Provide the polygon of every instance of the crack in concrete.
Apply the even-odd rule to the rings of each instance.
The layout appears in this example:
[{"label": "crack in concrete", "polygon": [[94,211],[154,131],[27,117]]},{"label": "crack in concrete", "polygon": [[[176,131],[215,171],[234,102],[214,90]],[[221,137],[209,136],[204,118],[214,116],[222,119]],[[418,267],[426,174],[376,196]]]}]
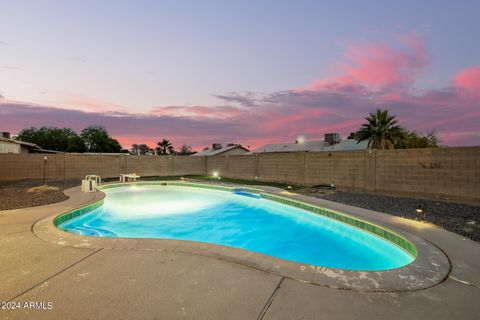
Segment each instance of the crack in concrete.
[{"label": "crack in concrete", "polygon": [[450,279],[451,279],[457,282],[467,285],[474,287],[478,289],[480,289],[480,287],[478,285],[462,280],[450,275],[449,278]]},{"label": "crack in concrete", "polygon": [[31,291],[36,288],[45,284],[50,280],[60,274],[66,271],[82,262],[91,257],[97,253],[103,250],[103,248],[101,248],[96,250],[90,254],[78,260],[66,267],[47,278],[18,294],[7,301],[7,302],[11,302],[17,299],[23,295]]},{"label": "crack in concrete", "polygon": [[285,279],[284,275],[280,280],[274,291],[267,302],[257,318],[257,320],[263,320],[268,310],[273,302],[279,291]]}]

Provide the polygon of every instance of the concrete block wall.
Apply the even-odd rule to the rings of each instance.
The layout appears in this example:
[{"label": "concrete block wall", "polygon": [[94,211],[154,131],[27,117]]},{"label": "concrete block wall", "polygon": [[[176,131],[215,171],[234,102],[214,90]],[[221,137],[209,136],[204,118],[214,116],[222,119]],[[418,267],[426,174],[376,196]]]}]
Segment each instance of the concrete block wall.
[{"label": "concrete block wall", "polygon": [[47,162],[45,168],[45,173],[46,179],[54,179],[56,178],[63,179],[64,158],[54,154],[53,155],[37,154],[0,154],[0,181],[31,179],[43,179],[43,173],[44,157],[47,156]]},{"label": "concrete block wall", "polygon": [[353,151],[349,152],[327,152],[305,153],[305,184],[309,185],[330,184],[334,183],[338,187],[349,189],[363,190],[365,187],[365,151]]},{"label": "concrete block wall", "polygon": [[[64,157],[65,164],[64,167],[64,178],[69,179],[76,179],[85,177],[85,175],[92,174],[99,175],[105,178],[116,177],[120,174],[121,168],[125,167],[125,163],[124,156],[112,155],[104,156],[106,155],[93,155],[71,154],[59,154],[55,157]],[[56,177],[59,179],[62,177]]]},{"label": "concrete block wall", "polygon": [[179,176],[184,175],[205,175],[206,171],[206,161],[205,157],[176,156],[168,158],[172,162],[171,175]]},{"label": "concrete block wall", "polygon": [[160,176],[205,174],[205,168],[206,166],[204,157],[183,157],[153,156],[105,155],[68,154],[0,154],[0,181],[10,181],[28,179],[42,179],[43,175],[43,160],[45,156],[48,158],[46,169],[46,179],[80,179],[84,177],[88,174],[94,174],[99,175],[104,178],[118,177],[120,173],[136,173],[142,176]]},{"label": "concrete block wall", "polygon": [[228,170],[225,176],[235,178],[250,180],[254,180],[257,175],[258,177],[258,156],[244,155],[236,155],[232,156],[230,155],[226,157],[228,164]]},{"label": "concrete block wall", "polygon": [[456,147],[452,148],[407,149],[376,151],[378,150],[334,152],[301,152],[269,153],[253,155],[207,157],[207,175],[217,171],[221,176],[244,179],[252,179],[256,176],[261,181],[268,181],[289,183],[303,185],[335,184],[342,189],[396,194],[400,195],[439,196],[454,199],[480,201],[480,147]]},{"label": "concrete block wall", "polygon": [[120,166],[121,169],[119,173],[135,173],[141,176],[168,176],[167,169],[168,156],[152,156],[122,156],[122,161],[125,161],[125,167]]},{"label": "concrete block wall", "polygon": [[258,168],[259,174],[258,176],[260,181],[268,181],[289,183],[296,184],[302,184],[304,183],[305,153],[301,152],[293,152],[289,153],[274,153],[258,154]]},{"label": "concrete block wall", "polygon": [[231,177],[235,177],[229,174],[229,168],[228,157],[226,156],[214,156],[212,157],[207,157],[206,162],[206,174],[210,175],[214,175],[212,174],[217,171],[220,176]]},{"label": "concrete block wall", "polygon": [[97,174],[103,177],[116,177],[121,173],[134,172],[144,176],[201,175],[218,172],[220,176],[252,180],[256,177],[261,181],[272,181],[303,185],[334,184],[343,189],[426,196],[439,196],[460,199],[480,201],[480,147],[458,147],[454,148],[418,149],[375,151],[315,152],[275,153],[205,157],[171,156],[142,156],[66,154],[0,154],[0,181],[8,181],[26,179],[41,179],[43,175],[43,157],[47,156],[46,179],[79,179],[88,174]]},{"label": "concrete block wall", "polygon": [[415,149],[383,151],[376,151],[376,183],[375,190],[379,192],[386,192],[419,195],[435,195],[463,199],[480,199],[480,147],[463,147],[457,148]]}]

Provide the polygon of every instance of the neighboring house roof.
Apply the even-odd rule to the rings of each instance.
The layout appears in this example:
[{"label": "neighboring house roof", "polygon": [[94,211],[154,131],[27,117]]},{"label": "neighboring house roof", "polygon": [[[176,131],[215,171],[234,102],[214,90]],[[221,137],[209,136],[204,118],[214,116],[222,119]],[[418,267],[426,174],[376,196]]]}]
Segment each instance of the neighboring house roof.
[{"label": "neighboring house roof", "polygon": [[16,140],[0,137],[0,141],[23,145],[27,147],[39,149],[42,149],[39,146],[33,143],[26,142],[22,141]]},{"label": "neighboring house roof", "polygon": [[47,153],[59,153],[61,152],[51,150],[47,150],[43,149],[39,146],[36,144],[22,141],[18,140],[11,139],[0,137],[0,141],[9,143],[18,144],[27,148],[32,151],[36,152]]},{"label": "neighboring house roof", "polygon": [[366,150],[368,146],[368,141],[363,141],[359,143],[353,139],[347,139],[332,145],[327,142],[323,140],[309,141],[302,143],[290,143],[268,144],[254,150],[253,153],[280,152],[290,152],[301,151],[305,152],[326,151],[345,151],[362,150]]},{"label": "neighboring house roof", "polygon": [[236,145],[232,146],[228,146],[223,148],[217,149],[211,149],[205,150],[191,155],[194,156],[213,156],[218,155],[231,150],[238,148],[240,148],[246,151],[247,152],[249,152],[249,150],[241,146]]}]

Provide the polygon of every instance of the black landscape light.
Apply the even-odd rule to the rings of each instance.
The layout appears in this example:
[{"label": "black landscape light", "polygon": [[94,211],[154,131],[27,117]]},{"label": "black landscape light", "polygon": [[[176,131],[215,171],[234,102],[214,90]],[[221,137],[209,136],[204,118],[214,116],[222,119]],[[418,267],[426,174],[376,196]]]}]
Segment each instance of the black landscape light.
[{"label": "black landscape light", "polygon": [[43,163],[43,185],[45,185],[46,171],[46,166],[48,159],[46,155],[43,160],[44,160]]},{"label": "black landscape light", "polygon": [[417,212],[415,213],[422,214],[423,216],[423,220],[426,221],[426,212],[427,210],[426,203],[422,202],[420,203],[419,203],[415,210]]}]

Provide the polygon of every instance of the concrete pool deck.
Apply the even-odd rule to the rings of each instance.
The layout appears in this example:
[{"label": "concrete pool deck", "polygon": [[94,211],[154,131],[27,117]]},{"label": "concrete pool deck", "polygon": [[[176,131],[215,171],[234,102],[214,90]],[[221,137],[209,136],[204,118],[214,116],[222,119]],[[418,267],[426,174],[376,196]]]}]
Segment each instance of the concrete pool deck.
[{"label": "concrete pool deck", "polygon": [[[441,248],[451,260],[452,270],[443,281],[426,289],[407,291],[376,292],[360,290],[343,290],[310,283],[234,261],[196,252],[197,248],[192,250],[155,250],[159,239],[115,239],[116,246],[98,246],[85,236],[73,245],[57,237],[55,242],[46,240],[35,229],[39,221],[79,207],[100,198],[102,193],[86,194],[70,189],[71,197],[65,202],[44,206],[0,212],[0,245],[2,254],[0,268],[0,300],[20,302],[53,302],[52,310],[0,310],[0,319],[56,319],[60,318],[77,319],[174,319],[178,318],[199,319],[403,319],[477,319],[480,311],[480,244],[432,225],[413,221],[318,199],[312,201],[326,208],[362,217],[368,216],[368,220],[427,240]],[[311,200],[299,195],[287,195],[302,200]],[[179,244],[171,242],[173,249]]]}]

